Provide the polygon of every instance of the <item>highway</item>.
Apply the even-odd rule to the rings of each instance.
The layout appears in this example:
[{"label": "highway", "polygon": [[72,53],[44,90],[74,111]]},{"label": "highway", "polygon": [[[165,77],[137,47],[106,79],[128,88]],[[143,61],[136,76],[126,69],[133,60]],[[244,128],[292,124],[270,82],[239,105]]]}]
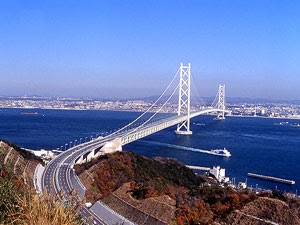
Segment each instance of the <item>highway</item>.
[{"label": "highway", "polygon": [[[43,188],[47,190],[47,193],[51,191],[55,194],[59,192],[59,191],[63,191],[67,196],[72,191],[74,186],[78,187],[75,182],[76,178],[75,177],[75,173],[71,172],[72,168],[70,163],[77,159],[81,155],[87,151],[90,151],[96,148],[103,146],[105,142],[110,140],[102,139],[104,140],[98,139],[93,141],[73,147],[67,151],[62,153],[52,160],[47,166],[44,172],[42,179],[42,184]],[[80,214],[81,214],[83,218],[92,218],[95,224],[102,224],[106,225],[106,223],[94,213],[85,207],[80,210]],[[80,197],[83,198],[84,191]]]},{"label": "highway", "polygon": [[[98,138],[71,148],[61,153],[47,164],[42,177],[42,189],[55,194],[61,191],[67,195],[69,195],[73,189],[79,190],[79,197],[83,200],[85,188],[81,183],[73,170],[73,166],[78,158],[96,149],[101,148],[104,144],[113,140],[116,138],[121,138],[122,144],[126,144],[164,129],[186,120],[186,116],[180,116],[176,115],[168,118],[156,121],[143,126],[140,128],[132,128],[102,138]],[[79,211],[84,218],[92,218],[94,224],[109,224],[88,208],[84,207]],[[199,112],[196,112],[190,115],[191,118],[202,114],[204,114],[211,112],[218,112],[222,110],[218,109],[207,109]],[[130,134],[130,138],[126,137]]]}]

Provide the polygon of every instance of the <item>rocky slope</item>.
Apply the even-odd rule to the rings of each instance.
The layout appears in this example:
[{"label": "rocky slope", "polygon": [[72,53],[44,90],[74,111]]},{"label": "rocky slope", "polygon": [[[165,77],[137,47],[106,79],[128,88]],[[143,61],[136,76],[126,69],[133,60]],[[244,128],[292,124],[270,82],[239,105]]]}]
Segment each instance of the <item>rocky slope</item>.
[{"label": "rocky slope", "polygon": [[0,169],[3,170],[7,171],[19,178],[23,178],[21,179],[24,180],[24,183],[29,185],[34,188],[34,182],[33,180],[34,174],[36,167],[39,163],[43,164],[43,161],[38,157],[29,152],[24,150],[17,146],[9,142],[1,140],[0,151]]},{"label": "rocky slope", "polygon": [[86,224],[78,214],[78,210],[81,206],[81,202],[77,200],[76,196],[69,196],[68,199],[69,204],[68,207],[61,203],[65,201],[65,197],[60,194],[54,196],[52,193],[48,194],[46,193],[42,196],[38,195],[33,187],[33,178],[35,169],[39,163],[43,164],[42,160],[31,153],[7,141],[1,141],[0,144],[0,224],[20,225],[37,224],[44,224],[59,225],[63,224],[76,225],[82,225]]},{"label": "rocky slope", "polygon": [[241,225],[249,224],[253,225],[270,224],[285,224],[296,225],[300,224],[300,219],[297,214],[297,210],[292,210],[286,203],[282,201],[277,199],[273,199],[266,197],[261,197],[250,203],[240,210],[235,211],[228,216],[227,221],[228,224]]}]

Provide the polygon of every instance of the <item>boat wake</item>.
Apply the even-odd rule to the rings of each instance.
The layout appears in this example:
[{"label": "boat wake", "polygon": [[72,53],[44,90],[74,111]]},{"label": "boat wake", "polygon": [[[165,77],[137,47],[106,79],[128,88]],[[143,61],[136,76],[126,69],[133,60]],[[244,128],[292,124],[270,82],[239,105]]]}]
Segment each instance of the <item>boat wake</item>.
[{"label": "boat wake", "polygon": [[193,125],[200,126],[205,126],[205,124],[203,123],[193,123]]},{"label": "boat wake", "polygon": [[183,150],[197,152],[213,155],[220,156],[229,156],[231,155],[226,155],[216,152],[216,150],[206,150],[200,149],[189,147],[182,146],[178,145],[176,145],[165,143],[160,142],[152,141],[139,140],[139,142],[161,146],[172,148]]}]

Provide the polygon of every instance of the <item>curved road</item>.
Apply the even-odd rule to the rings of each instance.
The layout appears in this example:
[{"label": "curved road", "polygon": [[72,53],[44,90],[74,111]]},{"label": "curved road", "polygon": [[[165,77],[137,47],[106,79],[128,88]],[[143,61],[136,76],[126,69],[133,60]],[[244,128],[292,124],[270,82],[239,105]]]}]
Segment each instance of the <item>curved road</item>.
[{"label": "curved road", "polygon": [[[87,143],[76,146],[72,148],[67,151],[62,153],[52,160],[47,166],[43,174],[42,180],[42,184],[43,190],[47,190],[47,193],[51,191],[55,194],[62,190],[67,196],[76,186],[79,190],[79,195],[83,200],[84,189],[79,182],[76,185],[76,180],[79,181],[72,169],[73,162],[83,154],[91,151],[94,149],[99,148],[104,145],[104,143],[111,140],[111,137],[106,139],[97,139]],[[90,210],[85,207],[80,210],[81,215],[85,218],[92,217],[95,224],[107,224],[100,218]]]}]

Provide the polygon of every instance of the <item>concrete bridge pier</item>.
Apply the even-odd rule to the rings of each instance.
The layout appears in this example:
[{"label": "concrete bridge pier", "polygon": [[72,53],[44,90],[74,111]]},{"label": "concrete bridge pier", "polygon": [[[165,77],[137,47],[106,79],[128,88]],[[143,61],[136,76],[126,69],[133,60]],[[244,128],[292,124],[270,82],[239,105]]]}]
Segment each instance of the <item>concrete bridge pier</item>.
[{"label": "concrete bridge pier", "polygon": [[76,164],[81,164],[86,162],[90,162],[93,159],[98,157],[98,156],[110,153],[114,153],[120,151],[122,151],[122,147],[121,138],[117,138],[112,141],[105,143],[103,147],[99,150],[98,149],[94,149],[89,153],[81,156],[76,162]]}]

